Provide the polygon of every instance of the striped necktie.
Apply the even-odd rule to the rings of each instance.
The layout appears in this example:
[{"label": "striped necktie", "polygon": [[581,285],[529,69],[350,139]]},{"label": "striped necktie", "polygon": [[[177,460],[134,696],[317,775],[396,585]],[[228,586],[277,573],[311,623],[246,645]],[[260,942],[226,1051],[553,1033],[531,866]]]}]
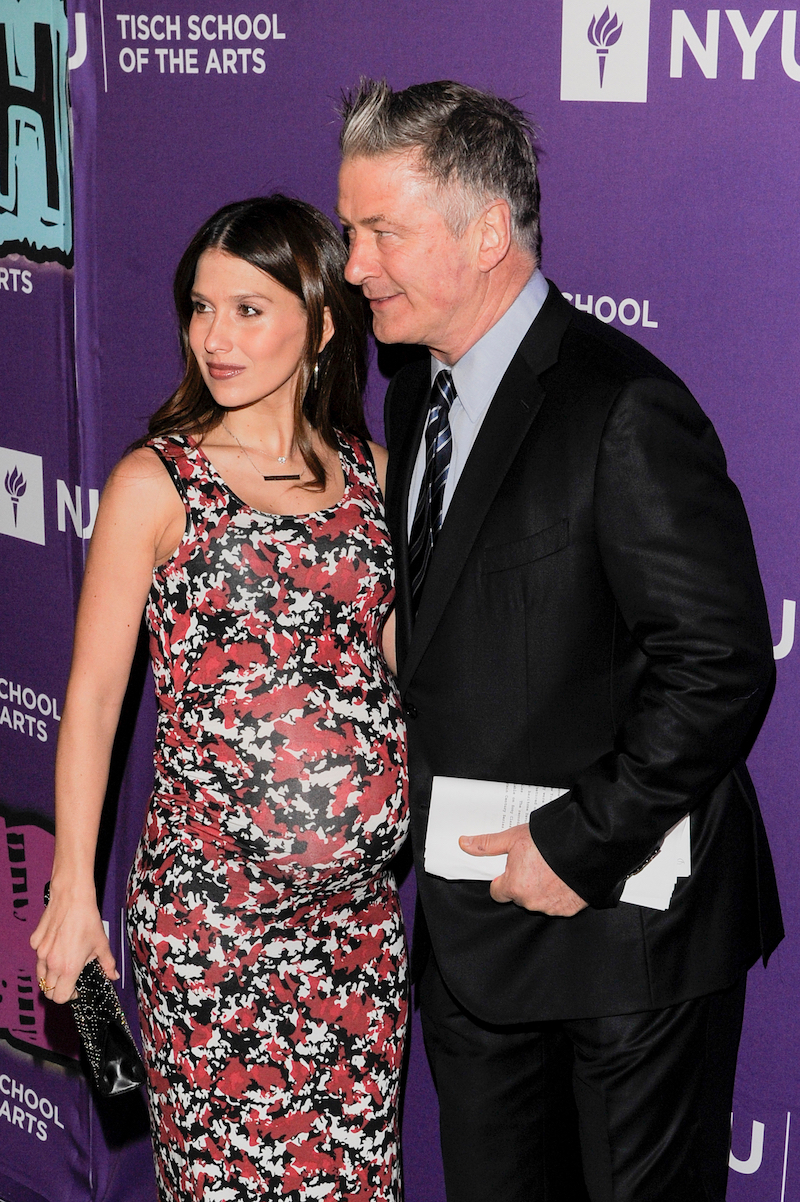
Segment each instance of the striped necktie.
[{"label": "striped necktie", "polygon": [[451,371],[441,370],[436,376],[431,391],[425,433],[426,458],[423,478],[409,540],[409,555],[412,607],[415,614],[436,539],[442,524],[442,505],[446,480],[451,457],[452,439],[449,418],[449,410],[456,396]]}]

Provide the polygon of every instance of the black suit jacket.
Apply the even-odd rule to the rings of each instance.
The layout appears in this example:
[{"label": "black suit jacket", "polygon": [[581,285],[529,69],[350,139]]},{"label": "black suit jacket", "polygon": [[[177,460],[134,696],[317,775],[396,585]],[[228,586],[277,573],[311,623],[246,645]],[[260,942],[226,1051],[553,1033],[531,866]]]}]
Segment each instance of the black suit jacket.
[{"label": "black suit jacket", "polygon": [[[775,676],[770,631],[747,518],[712,426],[678,378],[636,342],[566,304],[554,286],[500,384],[455,491],[431,563],[415,623],[410,608],[406,518],[409,483],[426,413],[429,361],[403,368],[386,394],[387,512],[396,550],[399,684],[408,718],[413,843],[420,898],[435,957],[450,989],[474,1016],[496,1023],[607,1015],[660,1007],[727,986],[760,955],[765,960],[783,935],[772,864],[758,804],[743,761],[766,709]],[[549,864],[590,906],[572,919],[554,918],[493,902],[486,882],[448,882],[425,874],[422,855],[433,774],[568,787],[568,794],[530,816],[532,836]],[[618,902],[625,880],[657,847],[666,830],[691,810],[693,874],[679,883],[666,913]]]}]

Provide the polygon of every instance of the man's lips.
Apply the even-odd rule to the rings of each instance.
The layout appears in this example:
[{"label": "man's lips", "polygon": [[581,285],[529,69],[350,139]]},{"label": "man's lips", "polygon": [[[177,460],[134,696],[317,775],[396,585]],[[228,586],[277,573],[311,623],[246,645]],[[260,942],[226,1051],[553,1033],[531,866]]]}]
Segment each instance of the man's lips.
[{"label": "man's lips", "polygon": [[229,379],[234,377],[244,371],[245,367],[241,365],[207,362],[206,365],[208,371],[212,378],[220,380]]},{"label": "man's lips", "polygon": [[397,298],[401,293],[378,296],[365,295],[368,302],[372,308],[379,307]]}]

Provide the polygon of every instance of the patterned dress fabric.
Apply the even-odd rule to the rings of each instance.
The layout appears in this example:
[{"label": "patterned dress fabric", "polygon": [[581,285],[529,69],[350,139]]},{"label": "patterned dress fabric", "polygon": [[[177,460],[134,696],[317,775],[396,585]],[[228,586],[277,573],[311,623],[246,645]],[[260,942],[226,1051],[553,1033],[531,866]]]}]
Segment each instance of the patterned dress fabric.
[{"label": "patterned dress fabric", "polygon": [[393,599],[392,556],[371,455],[359,440],[339,436],[346,491],[339,505],[298,517],[257,512],[234,496],[193,439],[173,436],[152,441],[186,506],[186,531],[175,554],[155,571],[146,614],[159,708],[154,791],[129,882],[128,920],[143,1035],[159,1194],[161,1202],[350,1199],[399,1202],[400,1190],[396,1114],[407,1010],[405,945],[396,887],[389,865],[407,832],[405,745],[400,703],[379,649],[382,624]]}]

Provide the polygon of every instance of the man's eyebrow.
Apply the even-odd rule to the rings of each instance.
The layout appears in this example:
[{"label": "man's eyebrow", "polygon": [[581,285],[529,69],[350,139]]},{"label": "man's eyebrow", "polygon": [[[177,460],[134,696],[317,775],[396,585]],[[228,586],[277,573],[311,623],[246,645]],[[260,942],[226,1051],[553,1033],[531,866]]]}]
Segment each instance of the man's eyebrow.
[{"label": "man's eyebrow", "polygon": [[[382,214],[376,214],[376,215],[358,220],[358,224],[368,226],[373,226],[387,222],[386,216]],[[337,209],[335,211],[340,221],[345,227],[353,224],[345,219]]]}]

